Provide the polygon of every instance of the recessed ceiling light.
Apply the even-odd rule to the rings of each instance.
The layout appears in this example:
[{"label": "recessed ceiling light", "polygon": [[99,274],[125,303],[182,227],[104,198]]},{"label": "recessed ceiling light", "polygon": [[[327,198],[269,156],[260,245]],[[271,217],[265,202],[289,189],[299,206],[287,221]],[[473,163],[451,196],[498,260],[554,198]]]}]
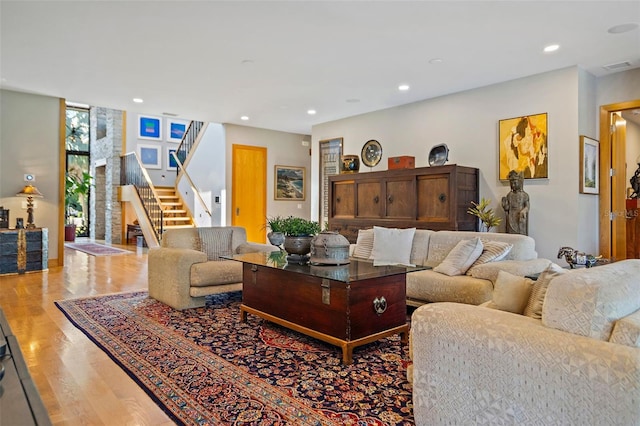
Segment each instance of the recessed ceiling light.
[{"label": "recessed ceiling light", "polygon": [[434,64],[438,64],[443,62],[443,59],[439,58],[434,58],[430,60],[429,59],[429,63]]},{"label": "recessed ceiling light", "polygon": [[546,46],[543,50],[545,53],[549,53],[557,51],[560,47],[558,44],[553,44]]},{"label": "recessed ceiling light", "polygon": [[250,120],[249,119],[249,117],[245,115],[243,116],[241,116],[240,119],[244,121]]},{"label": "recessed ceiling light", "polygon": [[618,34],[628,32],[639,28],[639,27],[638,23],[625,23],[627,24],[623,24],[617,25],[612,27],[607,30],[610,34]]},{"label": "recessed ceiling light", "polygon": [[144,102],[143,99],[139,98],[133,98],[133,102],[136,103],[142,103]]},{"label": "recessed ceiling light", "polygon": [[410,86],[406,84],[402,84],[398,86],[398,90],[403,91],[408,91],[410,87]]},{"label": "recessed ceiling light", "polygon": [[307,114],[311,115],[315,115],[316,114],[316,110],[312,109],[309,109],[307,112]]},{"label": "recessed ceiling light", "polygon": [[246,65],[250,65],[254,63],[254,61],[250,59],[246,59],[241,61],[241,64]]}]

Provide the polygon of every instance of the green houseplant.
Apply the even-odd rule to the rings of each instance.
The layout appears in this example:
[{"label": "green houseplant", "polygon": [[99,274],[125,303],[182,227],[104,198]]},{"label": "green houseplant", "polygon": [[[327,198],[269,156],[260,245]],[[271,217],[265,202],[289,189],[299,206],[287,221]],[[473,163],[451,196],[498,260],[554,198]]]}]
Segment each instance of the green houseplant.
[{"label": "green houseplant", "polygon": [[75,239],[77,225],[73,220],[74,217],[81,217],[84,225],[81,226],[86,226],[86,219],[88,211],[88,196],[90,191],[93,186],[92,177],[88,172],[82,170],[78,167],[71,167],[66,174],[65,185],[65,209],[66,213],[65,238],[66,241],[74,241]]},{"label": "green houseplant", "polygon": [[477,217],[481,222],[483,227],[481,230],[488,232],[494,227],[498,226],[501,222],[501,218],[497,217],[493,209],[489,207],[492,201],[482,198],[480,203],[470,202],[473,206],[468,209],[467,213]]},{"label": "green houseplant", "polygon": [[284,248],[290,256],[288,258],[289,261],[297,261],[301,263],[306,262],[309,253],[311,248],[311,241],[314,236],[320,232],[320,226],[318,222],[296,217],[290,216],[282,220],[282,231],[285,235],[284,244]]},{"label": "green houseplant", "polygon": [[268,217],[265,226],[267,228],[271,231],[267,233],[267,237],[272,245],[279,247],[283,244],[285,239],[284,230],[284,225],[285,217],[277,216]]}]

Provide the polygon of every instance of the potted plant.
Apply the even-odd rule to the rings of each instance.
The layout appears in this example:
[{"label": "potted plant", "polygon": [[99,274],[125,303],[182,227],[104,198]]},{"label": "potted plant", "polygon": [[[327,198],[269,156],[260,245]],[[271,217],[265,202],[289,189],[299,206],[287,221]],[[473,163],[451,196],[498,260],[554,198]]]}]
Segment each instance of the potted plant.
[{"label": "potted plant", "polygon": [[475,216],[481,220],[482,226],[481,231],[489,232],[492,228],[498,226],[501,222],[501,218],[497,217],[493,209],[488,207],[492,202],[482,197],[480,203],[470,202],[474,206],[468,209],[467,213]]},{"label": "potted plant", "polygon": [[76,231],[76,225],[71,218],[78,217],[86,217],[88,209],[87,201],[89,192],[92,186],[92,176],[87,172],[82,170],[76,166],[72,166],[66,174],[65,187],[65,207],[67,222],[65,226],[65,241],[75,241]]},{"label": "potted plant", "polygon": [[295,259],[288,259],[291,260],[306,261],[311,248],[311,241],[313,237],[320,232],[320,226],[318,222],[297,217],[290,216],[282,220],[282,231],[285,235],[284,246],[285,250],[291,255],[295,255]]},{"label": "potted plant", "polygon": [[272,217],[268,217],[265,226],[267,228],[271,231],[267,233],[267,237],[272,245],[279,247],[283,244],[285,239],[284,230],[284,224],[285,218],[278,215]]}]

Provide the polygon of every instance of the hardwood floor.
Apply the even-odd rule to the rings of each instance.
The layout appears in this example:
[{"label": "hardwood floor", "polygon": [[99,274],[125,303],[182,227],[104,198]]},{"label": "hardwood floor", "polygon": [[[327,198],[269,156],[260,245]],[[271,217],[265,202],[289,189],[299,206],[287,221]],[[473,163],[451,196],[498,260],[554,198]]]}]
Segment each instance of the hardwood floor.
[{"label": "hardwood floor", "polygon": [[67,319],[53,303],[58,300],[78,298],[95,295],[147,289],[147,249],[120,245],[116,246],[130,250],[133,254],[96,257],[77,251],[65,248],[64,267],[51,268],[45,272],[20,275],[0,276],[0,304],[19,343],[30,372],[44,402],[52,422],[57,425],[174,425],[168,417],[129,376]]}]

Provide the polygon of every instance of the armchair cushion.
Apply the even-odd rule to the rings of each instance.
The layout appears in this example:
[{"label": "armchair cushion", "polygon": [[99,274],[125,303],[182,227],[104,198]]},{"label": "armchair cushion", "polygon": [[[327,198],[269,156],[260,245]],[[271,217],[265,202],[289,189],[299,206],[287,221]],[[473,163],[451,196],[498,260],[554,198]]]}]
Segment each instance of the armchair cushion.
[{"label": "armchair cushion", "polygon": [[190,273],[190,285],[193,287],[203,287],[217,285],[237,283],[242,282],[243,278],[242,269],[242,263],[231,260],[219,260],[215,262],[205,262],[193,264]]},{"label": "armchair cushion", "polygon": [[232,242],[233,228],[229,227],[208,227],[206,228],[198,228],[198,232],[201,242],[201,250],[207,254],[207,259],[210,261],[221,261],[220,256],[224,256],[232,254]]},{"label": "armchair cushion", "polygon": [[640,347],[640,309],[634,313],[617,321],[614,326],[613,331],[609,342],[633,347]]}]

